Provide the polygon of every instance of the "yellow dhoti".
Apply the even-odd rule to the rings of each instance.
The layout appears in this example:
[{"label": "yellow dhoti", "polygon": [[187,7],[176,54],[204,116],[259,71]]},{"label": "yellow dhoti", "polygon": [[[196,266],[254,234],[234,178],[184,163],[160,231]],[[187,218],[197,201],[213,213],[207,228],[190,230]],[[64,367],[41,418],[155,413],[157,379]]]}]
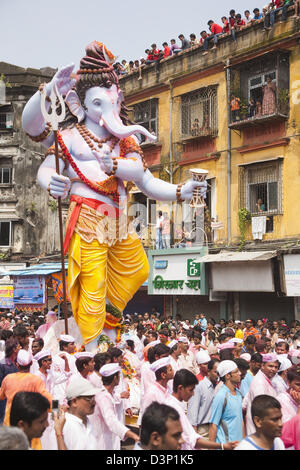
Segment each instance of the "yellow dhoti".
[{"label": "yellow dhoti", "polygon": [[[101,332],[104,326],[106,313],[106,299],[122,312],[129,301],[148,277],[149,269],[147,257],[142,245],[136,233],[128,229],[126,220],[126,231],[121,230],[122,221],[105,216],[83,204],[77,224],[69,245],[68,283],[69,293],[74,317],[82,335],[85,344],[94,340]],[[112,231],[117,225],[117,229],[113,235]],[[109,233],[109,238],[104,237]]]}]

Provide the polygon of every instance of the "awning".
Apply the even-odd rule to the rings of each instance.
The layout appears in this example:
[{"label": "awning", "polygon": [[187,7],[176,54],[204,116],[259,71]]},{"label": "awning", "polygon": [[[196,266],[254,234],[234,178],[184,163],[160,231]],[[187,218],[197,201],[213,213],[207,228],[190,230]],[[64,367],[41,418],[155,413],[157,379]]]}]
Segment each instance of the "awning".
[{"label": "awning", "polygon": [[273,258],[278,255],[276,251],[269,251],[247,252],[234,252],[224,251],[217,254],[213,254],[202,257],[200,261],[206,263],[232,262],[237,262],[258,261],[266,261]]},{"label": "awning", "polygon": [[[44,275],[48,275],[56,272],[60,272],[62,269],[60,261],[59,263],[49,263],[45,264],[33,265],[29,267],[23,269],[7,271],[0,271],[0,276],[23,276]],[[67,261],[66,263],[65,261],[65,269],[67,269],[68,265]]]},{"label": "awning", "polygon": [[206,255],[200,259],[202,263],[210,263],[211,281],[211,289],[220,292],[275,292],[273,273],[271,260],[278,255],[276,251],[239,252],[228,252],[225,251],[215,255]]}]

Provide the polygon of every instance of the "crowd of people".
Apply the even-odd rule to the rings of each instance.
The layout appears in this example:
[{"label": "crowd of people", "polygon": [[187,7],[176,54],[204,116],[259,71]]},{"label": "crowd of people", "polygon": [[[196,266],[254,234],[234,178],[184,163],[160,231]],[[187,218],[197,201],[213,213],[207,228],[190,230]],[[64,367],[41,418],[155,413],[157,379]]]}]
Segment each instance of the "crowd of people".
[{"label": "crowd of people", "polygon": [[[220,319],[219,323],[203,314],[196,314],[193,320],[163,316],[154,307],[151,313],[128,315],[124,318],[120,338],[115,342],[102,334],[96,353],[87,352],[78,339],[69,333],[57,333],[58,315],[56,310],[41,313],[3,312],[0,316],[0,449],[82,450],[118,450],[125,441],[133,444],[135,450],[188,450],[199,449],[222,450],[269,450],[300,449],[300,321],[294,321],[288,325],[284,319],[273,321],[266,319],[240,321]],[[134,427],[126,425],[126,418],[130,420]]]},{"label": "crowd of people", "polygon": [[222,16],[220,24],[212,20],[207,21],[208,31],[204,30],[200,32],[199,37],[194,33],[191,33],[187,39],[183,33],[179,34],[177,39],[171,39],[170,42],[164,41],[161,48],[154,42],[149,49],[145,50],[146,57],[128,61],[124,59],[120,62],[116,62],[114,66],[117,74],[121,77],[132,73],[138,72],[138,80],[142,80],[142,71],[144,67],[154,64],[157,71],[161,60],[162,60],[194,48],[203,47],[203,55],[209,54],[209,44],[213,43],[211,50],[215,50],[221,37],[231,36],[233,42],[236,42],[236,33],[243,29],[251,27],[255,23],[260,22],[264,22],[264,31],[268,31],[272,29],[277,18],[284,23],[287,19],[288,8],[294,5],[295,9],[294,16],[299,16],[300,12],[300,4],[299,0],[272,0],[260,10],[258,7],[254,8],[252,14],[249,9],[245,11],[243,16],[232,9],[229,13],[229,16]]}]

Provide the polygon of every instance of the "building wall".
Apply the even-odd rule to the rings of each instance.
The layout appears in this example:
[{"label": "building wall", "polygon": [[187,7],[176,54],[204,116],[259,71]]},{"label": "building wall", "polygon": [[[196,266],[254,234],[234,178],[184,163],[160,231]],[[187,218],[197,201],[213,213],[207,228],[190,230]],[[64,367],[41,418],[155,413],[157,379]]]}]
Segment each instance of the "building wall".
[{"label": "building wall", "polygon": [[[277,23],[271,32],[266,35],[262,30],[263,24],[256,24],[252,27],[244,30],[237,35],[237,44],[234,48],[230,38],[221,39],[216,52],[211,52],[206,56],[202,57],[202,49],[195,49],[161,62],[158,75],[152,66],[143,71],[143,80],[138,81],[135,75],[125,76],[120,81],[129,105],[154,97],[159,98],[159,139],[162,144],[161,155],[161,164],[167,165],[172,150],[174,168],[178,167],[172,182],[185,182],[189,177],[189,169],[194,168],[202,168],[209,171],[209,178],[216,177],[216,210],[217,220],[223,222],[223,229],[218,231],[215,242],[216,246],[238,244],[240,239],[238,212],[241,206],[239,172],[240,165],[282,157],[282,213],[274,216],[274,228],[272,232],[265,234],[264,238],[266,242],[298,238],[300,234],[300,220],[297,216],[298,207],[295,203],[295,195],[299,194],[300,186],[299,160],[297,156],[300,150],[299,132],[300,124],[300,60],[299,29],[300,19],[294,19],[290,17],[286,23],[281,24]],[[252,133],[246,130],[231,130],[232,147],[231,158],[231,211],[227,214],[227,173],[228,121],[226,67],[227,59],[233,66],[240,61],[261,57],[264,51],[268,53],[279,50],[290,51],[290,112],[288,122],[283,121],[279,126],[272,119],[266,126],[267,132],[259,136],[259,129]],[[181,115],[180,102],[182,95],[210,85],[218,85],[218,136],[209,142],[205,139],[197,139],[190,144],[183,144],[180,138],[180,125]],[[173,96],[172,133],[173,140],[171,148],[170,135],[170,100]],[[231,240],[227,239],[227,231],[229,218],[231,223]],[[247,241],[253,241],[250,225],[247,231]],[[168,179],[165,174],[163,179]]]},{"label": "building wall", "polygon": [[27,101],[37,90],[40,83],[51,80],[54,71],[50,69],[43,70],[27,69],[0,62],[0,71],[10,83],[11,87],[6,87],[6,102],[12,104],[14,114],[13,129],[0,130],[0,166],[11,165],[13,169],[12,181],[10,185],[0,185],[0,216],[2,220],[13,220],[13,232],[12,245],[9,250],[5,247],[0,248],[0,255],[12,261],[30,260],[45,256],[57,256],[60,248],[57,210],[53,204],[49,203],[49,195],[37,184],[37,173],[45,154],[45,148],[34,142],[26,135],[22,128],[22,112]]}]

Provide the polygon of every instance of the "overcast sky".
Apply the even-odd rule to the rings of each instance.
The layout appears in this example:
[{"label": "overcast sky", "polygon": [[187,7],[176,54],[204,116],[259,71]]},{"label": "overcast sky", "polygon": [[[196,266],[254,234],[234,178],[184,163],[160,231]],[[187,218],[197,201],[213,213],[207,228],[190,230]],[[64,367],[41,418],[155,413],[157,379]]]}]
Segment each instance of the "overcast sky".
[{"label": "overcast sky", "polygon": [[140,0],[52,0],[48,2],[44,0],[0,0],[0,60],[19,66],[39,68],[47,66],[55,68],[74,63],[78,68],[80,59],[84,54],[85,46],[94,39],[102,42],[120,59],[133,60],[145,55],[144,50],[154,42],[161,48],[161,44],[182,33],[188,37],[192,31],[198,37],[201,30],[207,29],[207,21],[212,19],[221,24],[221,16],[227,15],[232,8],[243,15],[245,8],[252,12],[255,7],[261,8],[268,2],[264,0],[217,0],[213,1],[201,0],[152,0],[148,2]]}]

